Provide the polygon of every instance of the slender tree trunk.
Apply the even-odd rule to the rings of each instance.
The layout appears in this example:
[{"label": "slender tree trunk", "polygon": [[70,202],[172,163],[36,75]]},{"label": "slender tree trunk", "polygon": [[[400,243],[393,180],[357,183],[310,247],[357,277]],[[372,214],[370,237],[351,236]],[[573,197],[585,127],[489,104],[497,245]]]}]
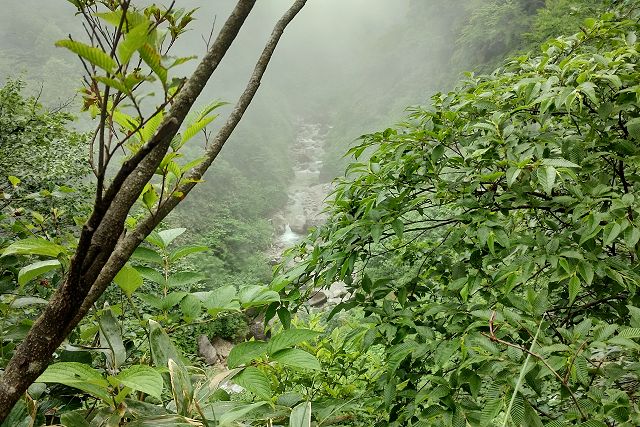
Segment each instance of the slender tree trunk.
[{"label": "slender tree trunk", "polygon": [[[167,198],[157,214],[147,217],[136,230],[125,237],[122,232],[126,216],[167,151],[171,140],[178,131],[182,122],[237,35],[257,0],[240,0],[218,35],[217,39],[180,92],[154,138],[140,151],[145,153],[133,162],[125,163],[103,196],[97,199],[92,215],[82,231],[77,251],[72,259],[67,277],[51,298],[44,311],[36,321],[22,343],[17,347],[0,380],[0,423],[6,418],[17,401],[50,363],[54,352],[100,296],[140,243],[177,204],[178,199],[174,197]],[[206,152],[206,167],[198,169],[193,175],[201,176],[214,159],[241,118],[256,92],[276,45],[287,25],[303,7],[307,0],[297,0],[277,24],[260,58],[246,89],[225,125],[217,136],[213,148]],[[185,194],[194,187],[190,183],[186,188]]]},{"label": "slender tree trunk", "polygon": [[[17,401],[50,363],[53,353],[86,314],[109,285],[117,273],[128,260],[135,249],[181,200],[171,196],[163,202],[156,213],[145,218],[136,229],[125,237],[122,232],[127,214],[166,153],[170,142],[207,82],[232,43],[257,0],[239,0],[213,45],[183,88],[155,136],[141,151],[144,155],[123,165],[101,200],[97,200],[93,213],[82,231],[77,251],[72,260],[67,277],[51,298],[44,311],[34,324],[25,339],[15,351],[0,380],[0,423],[5,419]],[[221,129],[205,154],[206,160],[190,174],[190,178],[199,179],[215,159],[242,117],[258,89],[264,72],[285,29],[305,4],[307,0],[297,0],[277,23],[258,61],[248,84],[226,123]],[[196,184],[191,182],[182,186],[180,190],[186,195]]]}]

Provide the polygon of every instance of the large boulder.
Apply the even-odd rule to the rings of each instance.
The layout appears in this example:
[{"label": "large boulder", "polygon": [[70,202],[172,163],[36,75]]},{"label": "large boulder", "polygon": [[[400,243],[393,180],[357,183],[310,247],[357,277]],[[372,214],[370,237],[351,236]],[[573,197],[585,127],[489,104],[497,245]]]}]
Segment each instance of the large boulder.
[{"label": "large boulder", "polygon": [[203,359],[207,365],[214,365],[219,362],[219,358],[218,353],[216,349],[212,344],[207,336],[203,334],[199,336],[197,343],[198,345],[198,353]]}]

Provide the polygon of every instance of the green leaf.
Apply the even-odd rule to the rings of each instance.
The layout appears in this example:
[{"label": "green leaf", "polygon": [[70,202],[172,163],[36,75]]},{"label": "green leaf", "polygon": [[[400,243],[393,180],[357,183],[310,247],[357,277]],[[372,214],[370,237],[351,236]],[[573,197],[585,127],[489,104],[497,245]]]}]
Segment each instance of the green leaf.
[{"label": "green leaf", "polygon": [[247,342],[239,343],[232,348],[227,359],[227,363],[230,370],[244,364],[251,362],[256,359],[259,358],[267,353],[267,343],[262,341],[249,341]]},{"label": "green leaf", "polygon": [[108,308],[103,310],[103,311],[99,318],[100,343],[106,356],[107,365],[112,371],[117,369],[126,361],[126,350],[123,342],[122,331],[120,325],[114,316],[112,310]]},{"label": "green leaf", "polygon": [[546,166],[538,168],[537,172],[538,182],[542,187],[546,194],[550,195],[552,191],[554,186],[557,173],[556,169],[552,166]]},{"label": "green leaf", "polygon": [[270,339],[267,350],[269,354],[273,354],[281,350],[292,347],[306,341],[310,341],[320,335],[320,333],[309,329],[288,329],[277,334]]},{"label": "green leaf", "polygon": [[395,232],[397,237],[401,239],[403,235],[404,228],[404,224],[400,218],[394,220],[391,224],[394,231]]},{"label": "green leaf", "polygon": [[173,344],[171,340],[159,323],[153,320],[149,320],[149,337],[152,359],[155,366],[160,367],[168,366],[169,359],[173,359],[175,361],[182,361],[182,357],[179,352]]},{"label": "green leaf", "polygon": [[55,258],[62,254],[66,254],[66,249],[61,246],[44,239],[38,238],[29,238],[17,241],[5,248],[2,254],[2,257],[10,255],[37,255]]},{"label": "green leaf", "polygon": [[188,292],[180,291],[178,292],[173,292],[168,294],[162,301],[162,310],[169,310],[179,303],[184,299]]},{"label": "green leaf", "polygon": [[90,427],[90,423],[86,420],[86,416],[81,412],[71,411],[73,412],[67,412],[63,413],[60,417],[60,421],[63,426],[68,427]]},{"label": "green leaf", "polygon": [[238,292],[238,298],[242,307],[245,308],[268,305],[269,303],[280,301],[280,297],[278,293],[265,286],[255,285],[248,285],[240,288]]},{"label": "green leaf", "polygon": [[88,365],[77,362],[60,362],[49,366],[41,376],[37,378],[35,382],[52,383],[57,383],[76,388],[102,400],[108,404],[112,403],[111,397],[108,391],[109,383],[100,373],[92,368]]},{"label": "green leaf", "polygon": [[23,286],[27,283],[33,279],[42,275],[50,271],[60,268],[61,264],[58,260],[48,260],[44,261],[40,261],[26,266],[20,269],[18,276],[18,285]]},{"label": "green leaf", "polygon": [[142,196],[143,202],[147,208],[147,209],[152,210],[156,203],[159,199],[159,196],[153,185],[149,184],[147,184],[148,188],[144,192]]},{"label": "green leaf", "polygon": [[168,414],[164,415],[155,415],[134,420],[126,423],[126,427],[160,427],[164,426],[169,427],[203,427],[202,423],[194,419],[175,414]]},{"label": "green leaf", "polygon": [[617,223],[610,223],[605,226],[604,233],[604,237],[603,246],[607,246],[613,243],[618,236],[623,230],[621,225]]},{"label": "green leaf", "polygon": [[629,339],[634,338],[640,338],[640,328],[628,328],[621,330],[618,335],[620,337]]},{"label": "green leaf", "polygon": [[121,82],[112,78],[110,78],[102,76],[94,76],[95,80],[104,84],[110,87],[114,88],[120,92],[127,94],[130,93],[130,89],[129,91],[126,86]]},{"label": "green leaf", "polygon": [[262,371],[255,367],[250,366],[245,368],[232,378],[233,382],[251,392],[263,400],[268,400],[272,397],[272,393],[270,381]]},{"label": "green leaf", "polygon": [[139,272],[135,268],[128,264],[125,265],[118,273],[113,280],[116,285],[121,288],[124,293],[130,298],[135,291],[143,284],[143,279]]},{"label": "green leaf", "polygon": [[140,247],[136,248],[132,255],[132,258],[143,261],[148,262],[155,263],[163,266],[164,262],[162,256],[154,250],[143,246],[138,246]]},{"label": "green leaf", "polygon": [[182,133],[182,137],[178,149],[184,145],[187,141],[191,139],[206,127],[210,123],[219,116],[217,115],[213,115],[204,118],[196,122],[191,125]]},{"label": "green leaf", "polygon": [[164,86],[166,85],[167,77],[167,70],[161,64],[161,56],[157,51],[152,45],[148,43],[144,43],[138,50],[141,58],[158,77],[163,85]]},{"label": "green leaf", "polygon": [[384,230],[384,228],[382,224],[376,223],[371,226],[370,233],[374,243],[379,243],[381,237]]},{"label": "green leaf", "polygon": [[165,285],[165,280],[164,276],[160,272],[153,268],[147,267],[143,267],[137,266],[136,269],[144,279],[148,280],[163,286]]},{"label": "green leaf", "polygon": [[143,22],[132,28],[125,36],[123,41],[118,46],[118,55],[121,63],[124,64],[128,63],[132,55],[146,43],[148,38],[149,23]]},{"label": "green leaf", "polygon": [[186,231],[186,228],[175,228],[161,231],[157,233],[158,237],[161,239],[165,246],[169,246],[174,240]]},{"label": "green leaf", "polygon": [[144,365],[134,365],[119,373],[116,377],[121,384],[134,390],[142,392],[161,400],[163,385],[162,376],[152,367]]},{"label": "green leaf", "polygon": [[185,416],[189,416],[193,398],[193,389],[188,371],[182,364],[176,363],[173,359],[169,359],[168,364],[171,379],[172,391],[178,414]]},{"label": "green leaf", "polygon": [[628,227],[625,231],[624,238],[626,245],[630,248],[634,248],[636,244],[640,241],[640,229],[632,226]]},{"label": "green leaf", "polygon": [[[151,117],[147,121],[141,129],[140,128],[139,134],[142,142],[147,142],[151,140],[162,121],[164,116],[164,110],[159,110]],[[166,242],[165,245],[169,245]]]},{"label": "green leaf", "polygon": [[593,281],[594,276],[594,272],[593,268],[590,263],[584,261],[580,261],[578,264],[577,269],[578,272],[583,279],[587,285],[591,285]]},{"label": "green leaf", "polygon": [[235,300],[237,293],[236,288],[232,285],[226,285],[207,292],[196,292],[192,294],[201,300],[208,311],[213,316],[222,311],[231,310],[238,310],[240,307],[239,303]]},{"label": "green leaf", "polygon": [[561,158],[557,158],[549,159],[551,158],[546,158],[544,159],[543,159],[541,164],[545,166],[559,167],[570,168],[581,168],[581,166],[565,159]]},{"label": "green leaf", "polygon": [[186,322],[190,322],[196,319],[200,316],[201,310],[201,303],[198,298],[191,294],[187,294],[180,302],[180,307]]},{"label": "green leaf", "polygon": [[220,427],[234,427],[238,425],[236,421],[246,417],[251,412],[259,408],[268,404],[267,402],[259,402],[248,404],[247,403],[233,402],[233,406],[229,408],[225,407],[224,411],[220,411],[221,413],[215,417],[219,422]]},{"label": "green leaf", "polygon": [[312,413],[311,406],[311,402],[302,402],[292,409],[292,410],[289,422],[289,427],[311,427],[311,417]]},{"label": "green leaf", "polygon": [[18,178],[14,176],[9,176],[8,179],[11,185],[15,188],[21,183],[21,180]]},{"label": "green leaf", "polygon": [[270,356],[270,359],[276,362],[286,366],[297,368],[316,370],[321,370],[322,368],[317,358],[308,352],[295,348],[286,348],[275,353]]},{"label": "green leaf", "polygon": [[517,177],[521,174],[522,170],[518,168],[517,168],[512,167],[507,170],[506,175],[507,185],[510,187],[516,181]]},{"label": "green leaf", "polygon": [[11,302],[10,307],[13,308],[20,308],[28,306],[33,305],[39,304],[44,305],[48,304],[48,301],[42,298],[36,297],[22,297],[16,299]]},{"label": "green leaf", "polygon": [[195,253],[203,252],[209,250],[209,247],[205,246],[195,245],[187,245],[189,246],[184,246],[174,250],[170,253],[169,258],[170,262],[174,262],[182,258]]},{"label": "green leaf", "polygon": [[116,61],[100,48],[93,47],[83,43],[71,40],[60,40],[55,43],[55,46],[66,48],[74,53],[90,62],[92,64],[102,69],[111,74],[117,66]]},{"label": "green leaf", "polygon": [[180,272],[176,273],[168,277],[167,286],[170,287],[175,287],[184,286],[197,283],[202,281],[206,279],[202,274],[194,272]]},{"label": "green leaf", "polygon": [[569,280],[568,286],[569,294],[569,304],[572,304],[580,291],[581,287],[581,283],[578,277],[577,277],[574,273]]},{"label": "green leaf", "polygon": [[640,117],[636,117],[627,121],[626,126],[628,132],[631,137],[637,141],[640,141]]}]

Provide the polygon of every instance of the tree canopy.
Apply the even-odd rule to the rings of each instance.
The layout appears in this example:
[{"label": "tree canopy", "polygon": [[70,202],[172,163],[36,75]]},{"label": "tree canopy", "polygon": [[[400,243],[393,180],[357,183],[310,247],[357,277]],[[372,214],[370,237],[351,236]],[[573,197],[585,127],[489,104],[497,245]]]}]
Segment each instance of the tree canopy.
[{"label": "tree canopy", "polygon": [[386,369],[377,380],[381,409],[387,412],[389,425],[571,425],[587,421],[591,425],[634,425],[640,422],[636,383],[640,313],[638,297],[639,202],[640,78],[637,11],[626,8],[585,22],[581,33],[546,41],[539,54],[516,56],[490,75],[468,75],[455,91],[434,95],[432,107],[415,109],[405,124],[366,136],[348,152],[355,158],[329,201],[331,218],[289,255],[303,258],[292,271],[284,269],[271,285],[295,300],[305,282],[320,288],[341,279],[354,294],[334,311],[359,307],[365,311],[363,349],[381,343],[386,353]]}]

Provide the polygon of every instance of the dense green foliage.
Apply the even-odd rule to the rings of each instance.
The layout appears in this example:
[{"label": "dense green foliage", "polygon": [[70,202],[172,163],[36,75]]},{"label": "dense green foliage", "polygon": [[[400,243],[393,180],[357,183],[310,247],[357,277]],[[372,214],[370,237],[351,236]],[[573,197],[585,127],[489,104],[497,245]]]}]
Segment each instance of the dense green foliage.
[{"label": "dense green foliage", "polygon": [[638,25],[636,10],[627,9],[585,21],[582,33],[545,42],[541,54],[516,57],[491,75],[470,76],[453,92],[434,96],[432,109],[416,109],[405,126],[366,136],[350,153],[357,159],[370,149],[368,160],[351,163],[331,202],[332,216],[325,227],[314,232],[293,254],[305,257],[298,267],[276,279],[271,286],[292,296],[300,292],[295,285],[310,281],[319,287],[343,279],[354,293],[340,308],[363,307],[368,331],[362,349],[376,343],[385,346],[387,369],[375,382],[381,396],[379,425],[576,425],[638,425],[640,410],[637,405],[639,311],[637,307],[639,218],[637,145],[640,138]]},{"label": "dense green foliage", "polygon": [[[158,230],[139,247],[102,298],[56,355],[54,362],[2,425],[128,426],[329,426],[634,426],[640,424],[640,302],[636,291],[640,281],[640,201],[636,195],[640,181],[640,70],[638,2],[493,0],[412,3],[405,30],[374,39],[389,47],[388,75],[404,51],[391,48],[398,43],[413,46],[416,63],[379,104],[406,104],[409,80],[422,73],[423,94],[452,83],[452,71],[466,67],[488,69],[509,53],[518,53],[490,75],[469,73],[452,92],[435,94],[429,107],[414,107],[404,124],[362,137],[349,151],[351,161],[329,202],[330,220],[289,251],[274,280],[264,254],[274,237],[268,218],[284,204],[289,160],[283,153],[295,134],[287,104],[267,116],[252,117],[255,126],[241,129],[241,138],[252,139],[279,132],[280,138],[250,151],[232,147],[192,198]],[[87,206],[81,183],[87,178],[85,137],[69,129],[69,114],[48,111],[21,94],[22,83],[10,82],[0,90],[0,174],[9,177],[2,189],[0,280],[0,369],[63,277]],[[139,200],[139,212],[152,211],[161,196],[183,177],[180,170],[201,151],[200,129],[214,119],[214,104],[192,122],[194,140],[173,150]],[[238,341],[222,366],[206,367],[196,355],[196,338],[199,333]],[[351,294],[329,314],[304,312],[309,295],[338,281],[346,283]],[[272,323],[270,338],[244,340],[249,334],[248,315],[263,307]],[[67,40],[60,43],[100,69],[116,67],[103,57]],[[155,119],[141,131],[133,129],[128,151],[134,153],[157,124]],[[387,119],[388,106],[363,105],[370,110],[369,125]],[[421,18],[438,12],[445,18],[438,27],[423,28]],[[114,119],[124,131],[137,119],[114,109]],[[147,58],[151,76],[161,79],[163,65]],[[354,122],[336,126],[330,138],[362,125]],[[124,74],[104,83],[115,89],[128,84]],[[552,40],[564,27],[579,32]],[[318,117],[351,122],[324,111]],[[611,3],[622,4],[594,20]],[[90,92],[85,106],[95,113]],[[230,391],[233,382],[244,389],[239,393]],[[180,11],[175,22],[192,12]],[[337,88],[347,94],[358,88]],[[424,33],[441,38],[437,44]],[[430,56],[448,60],[428,62]]]},{"label": "dense green foliage", "polygon": [[89,168],[83,157],[88,147],[85,135],[67,129],[73,117],[67,113],[46,111],[42,108],[37,99],[26,99],[21,93],[24,83],[17,81],[8,81],[0,90],[0,176],[15,176],[32,189],[42,185],[50,189],[57,185],[74,185],[87,175]]}]

